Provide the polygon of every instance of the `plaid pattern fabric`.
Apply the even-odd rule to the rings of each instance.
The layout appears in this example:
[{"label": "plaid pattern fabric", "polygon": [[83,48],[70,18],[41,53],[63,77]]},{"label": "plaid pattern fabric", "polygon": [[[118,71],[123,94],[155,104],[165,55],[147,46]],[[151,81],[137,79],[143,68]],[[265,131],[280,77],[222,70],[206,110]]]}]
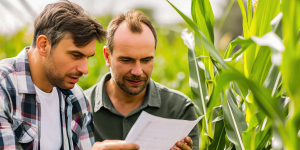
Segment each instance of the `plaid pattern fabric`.
[{"label": "plaid pattern fabric", "polygon": [[[27,52],[26,51],[27,47],[20,52],[17,57],[1,60],[0,63],[0,149],[13,149],[36,150],[40,149],[41,113],[41,109],[39,97],[37,96],[31,76],[29,65]],[[66,90],[58,89],[58,93],[59,97],[61,114],[60,116],[61,120],[62,142],[62,150],[73,150],[90,149],[94,142],[94,138],[93,134],[94,128],[91,114],[89,111],[89,104],[85,97],[81,88],[76,84],[74,88],[70,90]]]}]

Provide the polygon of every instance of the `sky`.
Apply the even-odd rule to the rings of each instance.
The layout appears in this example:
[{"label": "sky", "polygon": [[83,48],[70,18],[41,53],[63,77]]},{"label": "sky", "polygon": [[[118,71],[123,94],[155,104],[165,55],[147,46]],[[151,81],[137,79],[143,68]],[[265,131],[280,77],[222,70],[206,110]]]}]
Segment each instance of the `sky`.
[{"label": "sky", "polygon": [[[111,14],[116,15],[128,9],[133,9],[137,7],[144,7],[153,9],[154,15],[155,20],[161,24],[171,24],[181,22],[183,22],[183,20],[178,14],[171,6],[166,0],[69,0],[80,5],[92,15],[95,16],[99,16],[111,13]],[[57,2],[57,0],[0,0],[0,35],[12,34],[27,25],[32,28],[35,17],[43,10],[46,5],[50,3]],[[221,16],[227,4],[227,0],[210,0],[215,17],[218,18]],[[190,11],[191,13],[191,0],[170,0],[175,6],[188,16],[191,16]]]}]

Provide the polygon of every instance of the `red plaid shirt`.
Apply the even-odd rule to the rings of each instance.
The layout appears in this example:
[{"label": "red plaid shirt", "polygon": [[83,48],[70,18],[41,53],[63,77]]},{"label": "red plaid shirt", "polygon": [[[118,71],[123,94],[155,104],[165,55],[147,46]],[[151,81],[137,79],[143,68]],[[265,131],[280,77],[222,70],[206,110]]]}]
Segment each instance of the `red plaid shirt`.
[{"label": "red plaid shirt", "polygon": [[[40,149],[41,114],[41,107],[39,98],[36,93],[32,79],[30,75],[30,71],[27,52],[26,53],[26,47],[19,55],[13,58],[5,59],[0,61],[0,149],[31,149],[36,150]],[[89,104],[84,95],[81,88],[77,85],[72,90],[66,90],[58,89],[58,92],[60,104],[60,120],[61,118],[62,145],[61,149],[66,150],[89,149],[91,148],[94,142],[93,132],[94,128],[91,114],[89,111]]]}]

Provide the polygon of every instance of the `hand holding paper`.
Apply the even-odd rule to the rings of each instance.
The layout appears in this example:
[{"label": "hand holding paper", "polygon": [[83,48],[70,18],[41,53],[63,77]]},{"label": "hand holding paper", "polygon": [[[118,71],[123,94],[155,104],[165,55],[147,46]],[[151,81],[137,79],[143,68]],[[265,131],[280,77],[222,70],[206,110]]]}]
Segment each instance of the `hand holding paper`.
[{"label": "hand holding paper", "polygon": [[148,113],[143,111],[129,132],[125,140],[126,142],[130,143],[134,143],[140,146],[140,150],[169,150],[175,143],[183,138],[191,132],[191,131],[197,123],[201,120],[203,116],[200,117],[196,120],[192,121],[173,119],[168,119],[154,116]]}]

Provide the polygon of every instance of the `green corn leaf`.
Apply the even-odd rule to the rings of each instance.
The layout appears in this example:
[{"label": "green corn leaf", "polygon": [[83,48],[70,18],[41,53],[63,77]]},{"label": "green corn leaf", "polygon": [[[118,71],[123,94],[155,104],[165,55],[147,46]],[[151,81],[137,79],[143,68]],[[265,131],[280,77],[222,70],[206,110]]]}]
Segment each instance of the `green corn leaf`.
[{"label": "green corn leaf", "polygon": [[268,74],[270,68],[272,64],[271,59],[271,51],[269,47],[261,47],[261,49],[258,54],[257,57],[254,62],[253,67],[251,73],[252,71],[252,79],[258,83],[260,85],[262,85],[266,78]]},{"label": "green corn leaf", "polygon": [[[265,146],[271,137],[271,128],[272,123],[271,121],[267,122],[269,120],[265,119],[264,121],[264,118],[266,118],[266,115],[261,111],[258,112],[254,114],[256,115],[251,116],[251,120],[249,124],[248,129],[244,132],[243,133],[243,141],[246,149],[252,150],[263,149],[263,148],[259,146],[264,145],[263,147]],[[259,129],[257,128],[260,126],[261,126]]]},{"label": "green corn leaf", "polygon": [[281,39],[272,31],[271,31],[267,33],[261,37],[253,36],[251,36],[252,41],[253,41],[257,44],[261,46],[267,46],[271,48],[276,52],[283,52],[285,48]]},{"label": "green corn leaf", "polygon": [[[257,44],[263,46],[268,46],[277,51],[278,52],[282,52],[284,49],[284,44],[283,46],[282,41],[274,32],[270,32],[265,35],[261,37],[251,36],[251,38],[247,39],[243,39],[245,38],[240,36],[231,42],[230,43],[227,48],[224,57],[224,59],[229,59],[229,61],[234,60],[238,57],[246,50],[251,46],[251,48],[254,48],[256,46],[252,44]],[[233,54],[232,58],[230,58],[230,54],[231,55],[233,50],[237,45],[241,45],[242,47],[243,48]],[[250,60],[253,61],[254,63],[254,60]]]},{"label": "green corn leaf", "polygon": [[200,116],[204,115],[204,119],[206,132],[208,132],[208,123],[206,113],[207,115],[206,106],[207,101],[206,98],[208,96],[206,84],[205,72],[205,68],[203,63],[200,58],[197,58],[194,47],[193,35],[187,33],[187,29],[182,32],[182,38],[184,42],[188,47],[188,52],[189,68],[190,76],[189,81],[192,92],[193,100],[194,104],[197,106],[198,110]]},{"label": "green corn leaf", "polygon": [[[226,50],[224,57],[224,59],[226,59],[230,58],[231,55],[233,50],[237,45],[241,45],[244,49],[248,47],[249,45],[253,43],[254,42],[250,39],[245,39],[244,37],[240,36],[238,37],[229,43],[229,44]],[[233,57],[232,59],[234,59]]]},{"label": "green corn leaf", "polygon": [[256,134],[255,139],[255,149],[261,149],[265,148],[265,147],[268,142],[272,137],[272,121],[268,121],[268,119],[265,124],[266,124],[264,128],[265,129],[260,128]]},{"label": "green corn leaf", "polygon": [[248,89],[241,85],[239,85],[235,82],[233,82],[234,91],[242,98],[245,99],[245,97],[248,93]]},{"label": "green corn leaf", "polygon": [[245,36],[248,40],[249,37],[249,33],[248,35],[249,30],[248,21],[246,12],[245,7],[243,1],[244,0],[237,0],[240,7],[243,20],[243,28],[244,38]]},{"label": "green corn leaf", "polygon": [[279,92],[277,91],[276,93],[276,91],[281,83],[282,79],[281,77],[281,73],[279,71],[279,67],[275,65],[272,65],[266,78],[264,82],[264,87],[268,88],[268,89],[272,90],[272,96],[273,96]]},{"label": "green corn leaf", "polygon": [[281,111],[278,110],[282,110],[281,109],[278,104],[278,99],[275,99],[271,97],[271,91],[256,85],[255,82],[252,81],[248,79],[243,75],[231,68],[230,70],[224,71],[222,73],[216,82],[217,85],[213,93],[209,104],[213,105],[217,102],[216,100],[221,92],[224,86],[228,85],[228,83],[232,81],[236,81],[237,83],[242,84],[249,88],[253,94],[255,103],[266,115],[272,119],[281,134],[282,138],[287,145],[289,145],[288,137],[286,129],[284,127],[284,123]]},{"label": "green corn leaf", "polygon": [[[215,21],[212,9],[209,0],[192,0],[192,9],[191,7],[192,16],[194,21],[197,25],[199,29],[207,38],[213,45],[214,41],[214,33],[213,28]],[[206,72],[208,72],[207,79],[211,81],[214,77],[214,67],[212,61],[211,61],[209,53],[205,48],[203,44],[201,46],[197,44],[195,47],[195,51],[201,56],[203,56],[202,60],[206,68]],[[208,88],[209,94],[210,96],[212,89],[213,85],[209,84]],[[200,42],[203,43],[203,41]]]},{"label": "green corn leaf", "polygon": [[196,24],[188,17],[184,14],[171,3],[168,1],[170,4],[179,14],[185,21],[194,31],[195,33],[195,43],[200,47],[201,47],[203,43],[203,47],[209,52],[211,56],[215,58],[221,66],[222,68],[227,69],[228,67],[227,65],[218,52],[215,48],[213,44],[208,40],[202,32],[203,31],[200,31]]},{"label": "green corn leaf", "polygon": [[[290,145],[287,145],[285,141],[284,143],[288,149],[299,149],[300,145],[299,131],[300,109],[300,90],[299,86],[300,80],[299,76],[300,70],[299,71],[300,55],[299,32],[300,22],[300,18],[299,20],[300,14],[300,0],[288,0],[290,1],[284,0],[286,1],[282,1],[282,11],[283,15],[282,19],[283,31],[285,50],[282,54],[282,66],[280,67],[282,74],[284,87],[287,91],[288,97],[289,95],[291,99],[289,103],[289,118],[287,121],[287,126],[289,137],[289,141]],[[284,138],[281,139],[284,140]]]},{"label": "green corn leaf", "polygon": [[272,31],[276,33],[281,39],[283,39],[282,22],[282,17],[283,15],[281,11],[271,22],[270,24],[271,24]]},{"label": "green corn leaf", "polygon": [[226,136],[224,121],[223,123],[223,119],[216,121],[214,136],[212,143],[209,145],[208,149],[211,150],[224,150],[225,146],[225,134]]},{"label": "green corn leaf", "polygon": [[214,16],[209,0],[192,0],[192,7],[191,9],[192,13],[192,17],[194,21],[197,25],[198,27],[203,33],[211,42],[212,43],[214,43],[214,33],[213,28],[215,21]]},{"label": "green corn leaf", "polygon": [[252,35],[260,37],[265,34],[271,31],[272,29],[270,24],[273,19],[279,14],[280,10],[280,0],[261,0],[259,1],[258,2],[257,7],[255,12],[253,18],[250,28],[250,35]]},{"label": "green corn leaf", "polygon": [[254,115],[256,114],[258,109],[256,105],[255,106],[254,102],[249,101],[253,99],[253,93],[250,92],[247,96],[246,100],[247,98],[247,100],[244,101],[245,105],[246,121],[247,123],[251,123],[251,119],[252,120]]},{"label": "green corn leaf", "polygon": [[223,110],[225,126],[226,131],[228,139],[233,143],[235,144],[236,149],[241,150],[245,150],[245,148],[243,144],[242,135],[243,132],[247,129],[247,125],[243,114],[234,103],[236,100],[235,94],[233,93],[231,89],[227,89],[225,93],[226,97],[224,97],[222,106]]},{"label": "green corn leaf", "polygon": [[222,91],[222,87],[228,84],[229,82],[234,81],[245,86],[249,88],[255,97],[255,103],[260,106],[261,110],[263,110],[267,115],[273,119],[278,119],[279,123],[281,122],[282,124],[282,118],[280,112],[277,111],[280,110],[280,109],[278,105],[278,100],[275,99],[271,97],[271,91],[268,90],[258,86],[252,81],[246,78],[240,73],[236,71],[233,68],[229,71],[223,71],[222,73],[216,82],[217,82],[218,86],[216,86],[211,99],[209,100],[213,102],[218,96],[221,92]]},{"label": "green corn leaf", "polygon": [[251,25],[252,19],[252,14],[253,16],[252,12],[253,14],[252,4],[252,0],[248,0],[248,4],[247,2],[248,8],[248,27],[252,26]]},{"label": "green corn leaf", "polygon": [[[270,22],[277,16],[280,11],[280,0],[261,0],[257,2],[259,3],[258,4],[252,20],[249,32],[249,34],[246,38],[246,39],[250,37],[250,36],[254,36],[261,37],[272,30],[271,27]],[[244,69],[246,77],[250,77],[252,73],[254,61],[255,60],[260,49],[260,46],[250,46],[244,53]],[[277,43],[272,43],[275,44]],[[263,44],[258,44],[261,45]]]},{"label": "green corn leaf", "polygon": [[[213,122],[218,122],[214,120],[217,119],[215,118],[222,117],[222,113],[221,108],[223,107],[219,106],[218,107],[214,107],[212,111],[212,115],[211,114],[210,121]],[[210,113],[211,113],[211,112],[207,112]]]}]

